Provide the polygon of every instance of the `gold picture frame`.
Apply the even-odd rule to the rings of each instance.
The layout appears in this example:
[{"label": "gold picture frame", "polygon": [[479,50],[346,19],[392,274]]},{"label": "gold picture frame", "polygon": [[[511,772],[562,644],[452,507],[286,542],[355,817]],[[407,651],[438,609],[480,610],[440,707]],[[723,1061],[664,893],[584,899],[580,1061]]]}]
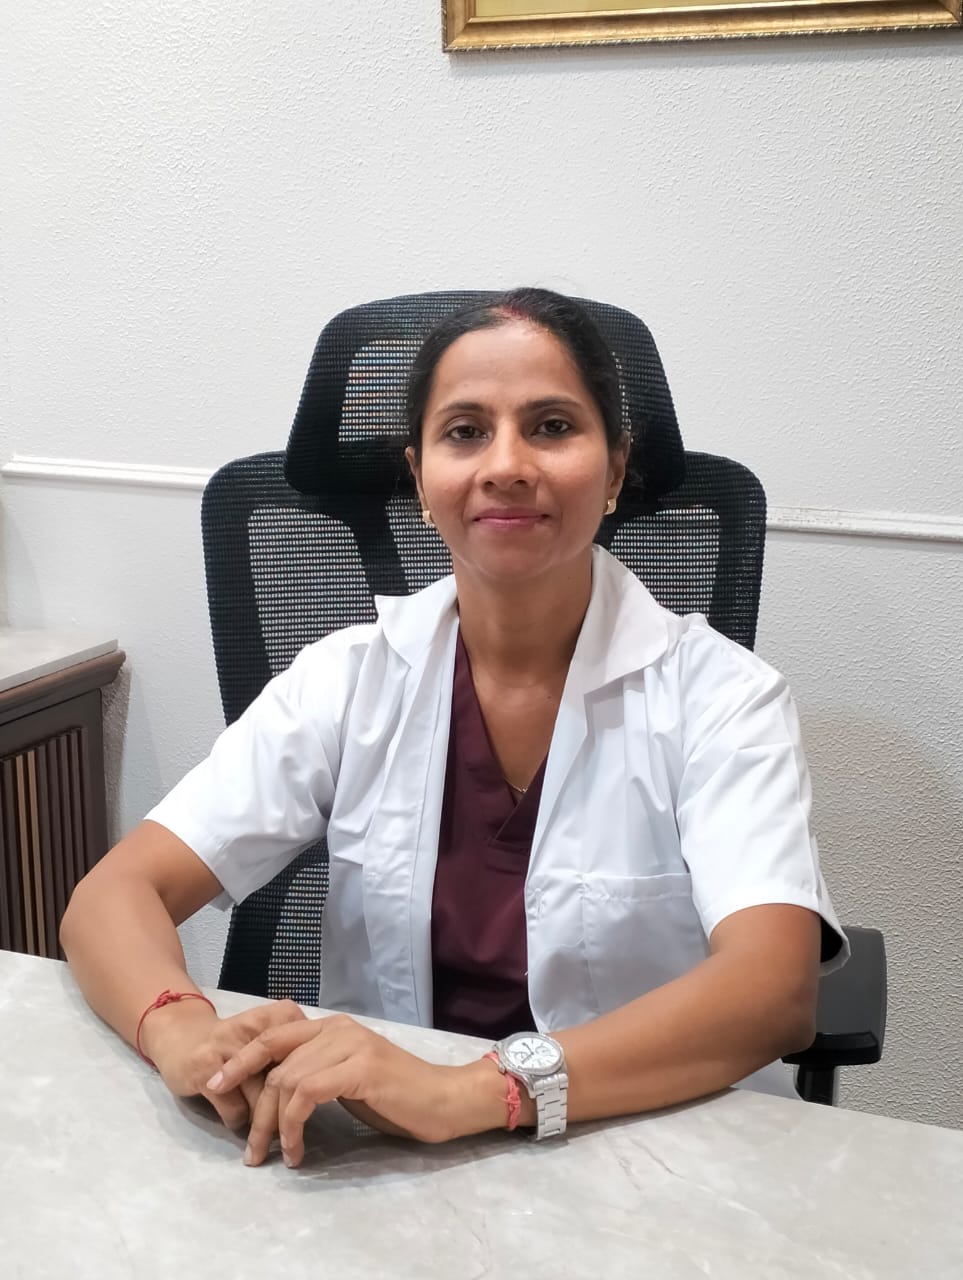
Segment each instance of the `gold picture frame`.
[{"label": "gold picture frame", "polygon": [[615,7],[604,0],[487,0],[442,0],[445,51],[574,45],[594,45],[649,41],[813,34],[894,29],[963,28],[963,0],[729,0],[628,0]]}]

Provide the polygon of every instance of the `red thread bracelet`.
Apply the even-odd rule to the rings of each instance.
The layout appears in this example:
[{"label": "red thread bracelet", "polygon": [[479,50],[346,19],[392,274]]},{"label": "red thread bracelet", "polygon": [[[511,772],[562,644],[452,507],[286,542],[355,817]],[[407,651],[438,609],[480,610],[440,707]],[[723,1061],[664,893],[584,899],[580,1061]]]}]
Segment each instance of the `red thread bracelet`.
[{"label": "red thread bracelet", "polygon": [[142,1026],[149,1013],[166,1005],[188,999],[195,999],[203,1001],[216,1013],[216,1009],[214,1005],[207,997],[195,992],[174,992],[167,990],[159,995],[143,1012],[138,1022],[135,1037],[135,1048],[138,1055],[150,1066],[156,1070],[156,1064],[143,1052],[140,1042]]},{"label": "red thread bracelet", "polygon": [[508,1110],[508,1119],[506,1127],[509,1132],[516,1129],[520,1120],[521,1102],[518,1081],[516,1077],[502,1066],[497,1052],[491,1051],[484,1055],[484,1059],[488,1059],[494,1061],[506,1080],[506,1103]]}]

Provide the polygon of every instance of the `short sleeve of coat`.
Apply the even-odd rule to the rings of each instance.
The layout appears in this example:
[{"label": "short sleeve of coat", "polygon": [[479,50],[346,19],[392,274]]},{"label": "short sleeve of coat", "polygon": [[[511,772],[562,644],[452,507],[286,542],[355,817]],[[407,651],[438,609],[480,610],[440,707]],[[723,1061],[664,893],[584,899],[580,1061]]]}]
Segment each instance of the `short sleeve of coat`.
[{"label": "short sleeve of coat", "polygon": [[299,852],[325,835],[339,771],[343,725],[372,627],[355,627],[334,634],[302,650],[287,670],[272,679],[237,721],[222,732],[208,757],[188,773],[146,817],[166,827],[186,843],[211,870],[227,892],[215,904],[224,908],[245,898],[280,872]]},{"label": "short sleeve of coat", "polygon": [[823,920],[822,973],[842,965],[849,951],[820,871],[817,847],[810,829],[811,789],[796,710],[785,680],[759,658],[702,625],[683,635],[676,654],[682,705],[682,766],[677,803],[681,850],[691,876],[694,902],[707,936],[728,915],[748,907],[773,903],[798,905],[816,912]]}]

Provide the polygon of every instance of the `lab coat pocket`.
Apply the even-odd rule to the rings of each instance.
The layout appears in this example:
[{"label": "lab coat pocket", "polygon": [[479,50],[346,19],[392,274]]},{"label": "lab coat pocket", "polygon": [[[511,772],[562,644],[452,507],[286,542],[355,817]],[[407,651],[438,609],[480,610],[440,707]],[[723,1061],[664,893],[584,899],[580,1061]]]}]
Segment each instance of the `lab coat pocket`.
[{"label": "lab coat pocket", "polygon": [[686,873],[672,873],[650,876],[624,877],[584,873],[580,878],[582,917],[587,961],[598,1006],[606,1013],[676,978],[704,959],[708,953],[707,941],[692,900],[691,877]]}]

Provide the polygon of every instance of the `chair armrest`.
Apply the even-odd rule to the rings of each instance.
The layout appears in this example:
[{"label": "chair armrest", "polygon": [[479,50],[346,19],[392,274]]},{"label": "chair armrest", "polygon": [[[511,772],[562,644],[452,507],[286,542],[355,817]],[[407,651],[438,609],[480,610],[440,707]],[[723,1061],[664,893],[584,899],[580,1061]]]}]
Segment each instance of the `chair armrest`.
[{"label": "chair armrest", "polygon": [[821,979],[819,984],[817,1014],[817,1034],[808,1050],[786,1056],[783,1061],[814,1070],[832,1070],[838,1067],[878,1062],[882,1056],[887,1008],[887,982],[885,949],[882,933],[874,929],[848,927],[844,930],[850,942],[852,956],[843,967]]}]

